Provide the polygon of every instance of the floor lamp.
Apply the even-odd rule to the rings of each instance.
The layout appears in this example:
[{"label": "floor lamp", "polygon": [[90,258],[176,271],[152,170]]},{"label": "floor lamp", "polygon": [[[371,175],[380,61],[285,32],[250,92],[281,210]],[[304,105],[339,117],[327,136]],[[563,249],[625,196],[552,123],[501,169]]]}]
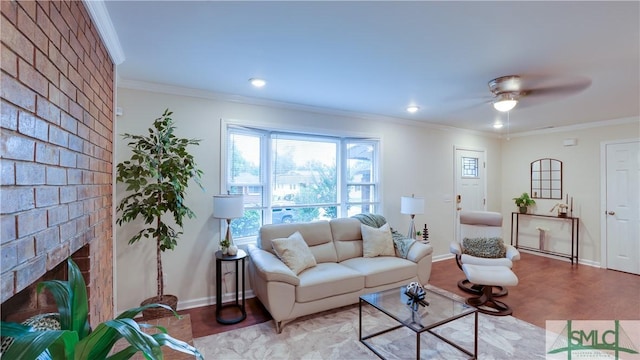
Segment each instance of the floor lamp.
[{"label": "floor lamp", "polygon": [[424,198],[420,197],[415,197],[412,193],[412,197],[405,196],[401,197],[401,214],[407,214],[411,216],[410,225],[407,237],[415,240],[416,234],[414,219],[415,215],[424,213]]},{"label": "floor lamp", "polygon": [[[239,218],[244,216],[244,203],[242,195],[213,195],[213,218],[226,219],[227,226],[225,240],[226,248],[230,247],[233,243],[230,226],[231,220],[235,218]],[[222,241],[220,243],[222,247]]]}]

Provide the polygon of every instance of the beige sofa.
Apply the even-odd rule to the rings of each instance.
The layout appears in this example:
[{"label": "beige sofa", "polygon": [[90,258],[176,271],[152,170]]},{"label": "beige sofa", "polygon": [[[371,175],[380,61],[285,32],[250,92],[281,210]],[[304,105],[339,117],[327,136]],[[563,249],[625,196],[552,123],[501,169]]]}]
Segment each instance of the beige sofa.
[{"label": "beige sofa", "polygon": [[[404,259],[396,249],[396,256],[363,257],[363,244],[360,221],[353,218],[341,218],[325,221],[302,223],[265,225],[261,227],[257,244],[250,244],[248,250],[250,258],[249,265],[249,274],[253,291],[272,316],[278,333],[286,323],[298,317],[319,312],[346,305],[357,303],[360,295],[406,285],[411,282],[417,281],[424,285],[429,281],[432,263],[432,246],[417,241],[410,246]],[[282,261],[277,257],[272,246],[271,240],[288,237],[298,230],[315,258],[317,265],[302,271],[297,275]]]}]

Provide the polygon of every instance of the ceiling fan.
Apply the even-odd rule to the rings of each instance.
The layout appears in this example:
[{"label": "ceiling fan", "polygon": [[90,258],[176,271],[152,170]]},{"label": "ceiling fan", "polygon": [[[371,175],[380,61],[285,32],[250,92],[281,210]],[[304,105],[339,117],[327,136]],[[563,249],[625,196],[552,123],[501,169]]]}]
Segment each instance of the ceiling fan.
[{"label": "ceiling fan", "polygon": [[549,84],[545,86],[535,84],[535,81],[529,81],[529,87],[519,75],[509,75],[496,78],[488,82],[489,89],[494,95],[492,102],[495,109],[502,112],[507,112],[513,109],[523,98],[527,98],[550,95],[555,96],[565,96],[574,94],[584,90],[590,86],[591,82],[588,78],[578,77],[556,84]]}]

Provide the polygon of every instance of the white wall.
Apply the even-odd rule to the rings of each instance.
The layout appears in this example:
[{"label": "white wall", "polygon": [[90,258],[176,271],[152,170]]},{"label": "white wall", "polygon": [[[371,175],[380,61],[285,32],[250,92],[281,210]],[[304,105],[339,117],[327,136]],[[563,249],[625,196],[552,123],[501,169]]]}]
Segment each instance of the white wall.
[{"label": "white wall", "polygon": [[[605,141],[636,138],[640,137],[640,119],[636,118],[614,120],[601,123],[602,126],[588,128],[582,127],[570,128],[518,135],[503,141],[502,152],[502,182],[501,191],[502,207],[505,220],[504,226],[505,234],[510,232],[510,212],[517,210],[512,199],[525,191],[530,192],[530,163],[540,158],[553,158],[563,161],[563,193],[573,197],[574,207],[573,215],[580,218],[580,237],[579,256],[582,263],[599,266],[601,261],[601,216],[600,211],[601,181],[600,144]],[[538,233],[534,228],[542,227],[551,229],[547,245],[559,249],[570,250],[568,241],[570,234],[569,222],[549,221],[542,221],[538,219],[529,219],[521,224],[521,240],[537,242]],[[537,200],[532,213],[554,215],[550,210],[558,200]],[[577,146],[563,146],[563,139],[577,139]]]},{"label": "white wall", "polygon": [[[191,149],[203,173],[204,193],[194,185],[188,190],[187,203],[197,215],[197,219],[187,220],[182,237],[175,251],[164,253],[165,291],[180,297],[179,309],[214,303],[215,292],[214,255],[220,235],[220,222],[212,218],[211,196],[220,192],[220,119],[238,120],[266,124],[272,127],[295,130],[317,130],[374,136],[382,138],[382,212],[393,227],[404,233],[408,228],[409,218],[400,213],[400,197],[413,193],[426,198],[426,214],[416,216],[416,227],[421,228],[427,222],[436,257],[448,254],[448,247],[454,233],[454,190],[453,186],[454,146],[463,146],[485,150],[487,155],[488,206],[490,210],[500,211],[503,194],[511,195],[510,191],[501,191],[502,168],[501,143],[499,139],[466,131],[432,127],[406,121],[376,120],[254,105],[197,97],[136,90],[120,87],[117,93],[117,106],[123,109],[123,114],[116,121],[116,133],[146,133],[152,122],[167,108],[172,109],[178,136],[202,139],[201,145]],[[155,295],[155,245],[153,241],[143,241],[132,246],[126,243],[137,227],[131,224],[116,230],[117,311],[136,306],[143,300]],[[125,144],[118,135],[115,147],[116,164],[131,156]],[[116,185],[116,205],[123,195],[123,186]]]}]

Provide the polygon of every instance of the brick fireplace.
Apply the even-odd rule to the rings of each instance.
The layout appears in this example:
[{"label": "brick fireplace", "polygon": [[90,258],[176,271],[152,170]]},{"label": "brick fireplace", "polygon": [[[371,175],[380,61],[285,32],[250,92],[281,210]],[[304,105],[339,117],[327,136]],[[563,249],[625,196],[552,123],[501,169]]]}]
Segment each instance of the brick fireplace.
[{"label": "brick fireplace", "polygon": [[51,304],[44,295],[33,295],[32,285],[41,280],[66,276],[66,259],[71,256],[82,268],[89,290],[89,310],[92,326],[113,317],[113,241],[112,219],[114,65],[83,3],[79,1],[1,1],[1,26],[0,155],[0,253],[2,318],[46,311]]},{"label": "brick fireplace", "polygon": [[[47,289],[38,294],[36,288],[38,283],[49,280],[68,280],[67,274],[68,268],[66,262],[62,262],[52,269],[47,271],[44,275],[35,282],[11,297],[6,301],[2,303],[0,312],[3,321],[21,322],[28,318],[37,314],[58,312],[56,303]],[[90,250],[88,244],[71,256],[73,260],[78,266],[82,273],[87,285],[88,296],[90,296],[91,290],[89,279],[90,277],[89,258]]]}]

